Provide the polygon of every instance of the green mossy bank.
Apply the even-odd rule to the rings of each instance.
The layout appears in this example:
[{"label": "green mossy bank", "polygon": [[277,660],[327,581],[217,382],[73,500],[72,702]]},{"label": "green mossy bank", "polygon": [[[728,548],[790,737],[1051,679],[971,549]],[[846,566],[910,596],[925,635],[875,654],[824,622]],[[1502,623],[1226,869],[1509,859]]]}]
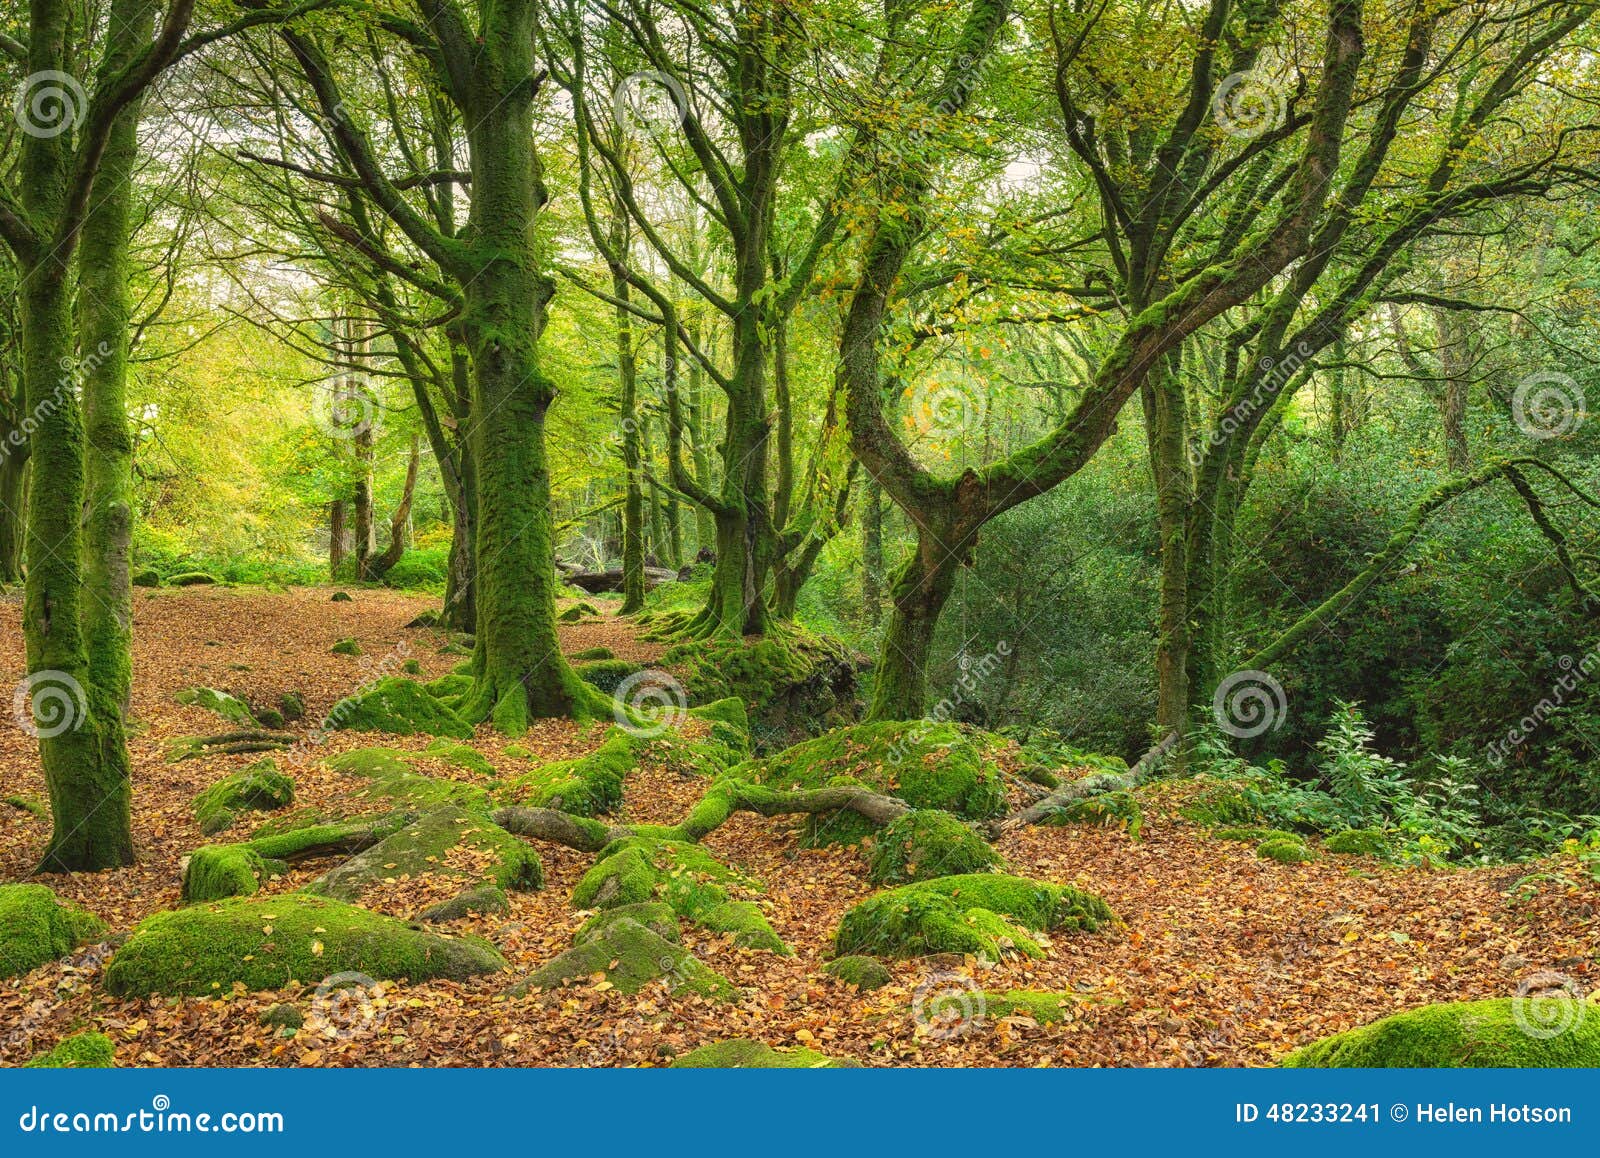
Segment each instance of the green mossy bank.
[{"label": "green mossy bank", "polygon": [[48,887],[36,884],[0,885],[0,977],[18,976],[71,953],[74,948],[102,934],[107,927],[98,918],[68,903],[60,902]]},{"label": "green mossy bank", "polygon": [[1581,1000],[1560,994],[1547,998],[1506,998],[1434,1005],[1399,1013],[1376,1022],[1317,1041],[1288,1055],[1281,1064],[1290,1068],[1600,1068],[1600,1018]]}]

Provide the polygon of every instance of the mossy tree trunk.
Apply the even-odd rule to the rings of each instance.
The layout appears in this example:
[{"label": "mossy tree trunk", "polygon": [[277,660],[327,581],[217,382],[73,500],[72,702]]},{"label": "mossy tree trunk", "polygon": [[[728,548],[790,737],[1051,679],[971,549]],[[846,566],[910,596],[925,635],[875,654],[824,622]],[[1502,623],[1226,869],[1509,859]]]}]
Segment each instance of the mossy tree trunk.
[{"label": "mossy tree trunk", "polygon": [[[616,308],[616,336],[619,401],[618,405],[624,478],[622,555],[622,614],[633,614],[643,610],[645,593],[644,554],[643,497],[640,478],[641,460],[641,419],[638,406],[637,361],[632,325],[631,286],[624,272],[613,267],[613,293],[619,302]],[[612,252],[626,254],[630,243],[625,206],[614,203],[612,213]]]}]

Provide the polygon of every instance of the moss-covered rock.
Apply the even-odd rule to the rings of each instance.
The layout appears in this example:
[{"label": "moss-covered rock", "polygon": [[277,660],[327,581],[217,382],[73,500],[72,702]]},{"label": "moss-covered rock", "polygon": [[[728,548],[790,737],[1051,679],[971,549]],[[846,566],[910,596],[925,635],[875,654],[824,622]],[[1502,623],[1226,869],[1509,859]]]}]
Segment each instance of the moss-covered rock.
[{"label": "moss-covered rock", "polygon": [[425,674],[420,661],[413,657],[407,659],[403,662],[401,670],[403,674],[415,676]]},{"label": "moss-covered rock", "polygon": [[996,872],[936,878],[879,893],[857,904],[845,914],[835,939],[835,953],[900,958],[945,953],[968,953],[996,960],[1008,952],[1043,957],[1043,947],[1030,934],[1066,930],[1095,931],[1115,918],[1100,897],[1069,886],[1041,883]]},{"label": "moss-covered rock", "polygon": [[455,742],[445,737],[440,737],[431,742],[421,755],[428,760],[438,760],[492,779],[498,774],[492,763],[480,752],[469,745]]},{"label": "moss-covered rock", "polygon": [[152,569],[146,568],[135,572],[130,581],[132,586],[143,588],[156,588],[161,586],[161,578],[158,572]]},{"label": "moss-covered rock", "polygon": [[357,640],[353,638],[345,638],[337,641],[329,650],[332,654],[356,657],[363,656],[364,652]]},{"label": "moss-covered rock", "polygon": [[1012,990],[1001,993],[986,993],[984,1005],[986,1016],[994,1018],[1020,1016],[1030,1018],[1042,1025],[1058,1023],[1069,1019],[1074,1005],[1080,1000],[1077,995],[1025,990]]},{"label": "moss-covered rock", "polygon": [[668,1068],[858,1068],[858,1062],[831,1058],[819,1052],[804,1048],[776,1049],[760,1041],[735,1039],[702,1046],[675,1059]]},{"label": "moss-covered rock", "polygon": [[1233,842],[1247,843],[1253,846],[1258,845],[1264,841],[1278,839],[1296,841],[1303,839],[1297,834],[1289,831],[1257,826],[1241,826],[1237,827],[1224,827],[1213,829],[1207,834],[1211,839]]},{"label": "moss-covered rock", "polygon": [[384,677],[360,694],[338,701],[329,714],[335,727],[348,730],[383,732],[400,735],[423,734],[469,739],[473,729],[445,705],[430,695],[415,681],[394,677]]},{"label": "moss-covered rock", "polygon": [[527,891],[543,887],[542,865],[534,849],[481,816],[449,804],[430,810],[419,819],[334,868],[307,886],[305,892],[354,902],[369,889],[395,879],[424,877],[459,880],[464,889],[488,883],[504,889]]},{"label": "moss-covered rock", "polygon": [[0,884],[0,978],[25,974],[40,966],[69,954],[75,947],[103,934],[107,926],[99,919],[69,903],[59,901],[47,886],[36,884]]},{"label": "moss-covered rock", "polygon": [[611,728],[597,750],[583,757],[548,764],[510,779],[496,793],[503,803],[554,808],[580,816],[593,817],[614,811],[622,804],[624,781],[636,768],[638,760],[638,741],[620,728]]},{"label": "moss-covered rock", "polygon": [[247,702],[229,693],[209,687],[200,686],[179,691],[175,698],[180,705],[204,708],[231,722],[244,727],[256,727],[259,723]]},{"label": "moss-covered rock", "polygon": [[663,980],[672,993],[693,993],[714,1000],[733,1001],[738,995],[729,981],[705,966],[683,948],[635,921],[625,918],[611,921],[590,938],[547,963],[510,992],[518,996],[532,989],[552,989],[571,981],[585,981],[598,973],[624,994],[635,994],[655,980]]},{"label": "moss-covered rock", "polygon": [[616,658],[614,652],[609,648],[601,646],[583,649],[571,653],[568,657],[569,661],[577,663],[601,660],[610,660]]},{"label": "moss-covered rock", "polygon": [[1310,862],[1316,859],[1316,854],[1311,848],[1298,838],[1276,838],[1263,841],[1257,846],[1255,851],[1258,858],[1289,864]]},{"label": "moss-covered rock", "polygon": [[1323,843],[1324,849],[1331,854],[1370,856],[1386,860],[1393,858],[1394,850],[1391,841],[1383,831],[1375,829],[1347,829],[1328,836]]},{"label": "moss-covered rock", "polygon": [[241,983],[249,990],[278,990],[293,980],[309,983],[349,970],[378,979],[459,979],[505,969],[505,962],[490,944],[475,938],[449,938],[408,926],[405,922],[325,897],[290,894],[268,898],[236,898],[157,914],[145,920],[115,954],[105,971],[106,990],[116,996],[207,994]]},{"label": "moss-covered rock", "polygon": [[295,1005],[288,1003],[277,1003],[262,1011],[258,1018],[258,1024],[278,1029],[292,1031],[303,1027],[306,1019],[304,1013]]},{"label": "moss-covered rock", "polygon": [[303,698],[299,693],[291,691],[282,694],[278,701],[278,708],[284,720],[290,723],[303,719],[306,713],[305,704]]},{"label": "moss-covered rock", "polygon": [[662,902],[638,902],[600,911],[586,921],[574,935],[574,944],[584,944],[604,932],[607,927],[616,921],[625,919],[634,921],[670,941],[676,942],[681,941],[681,932],[677,918],[670,906]]},{"label": "moss-covered rock", "polygon": [[[861,783],[875,791],[898,796],[914,808],[941,810],[970,820],[1003,814],[1006,802],[1000,771],[991,754],[1001,741],[948,723],[888,721],[842,728],[757,762],[752,774],[764,784],[783,789],[814,789],[841,782]],[[809,838],[840,843],[863,834],[860,826],[841,816],[818,816],[807,830]]]},{"label": "moss-covered rock", "polygon": [[[1518,1015],[1518,998],[1503,998],[1461,1003],[1445,1003],[1413,1009],[1313,1043],[1290,1054],[1281,1064],[1296,1068],[1600,1068],[1600,1019],[1582,1004],[1573,1005],[1566,1030],[1551,1035],[1540,1020]],[[1529,1033],[1524,1022],[1539,1030]]]},{"label": "moss-covered rock", "polygon": [[892,975],[884,964],[876,958],[862,955],[849,955],[835,958],[823,967],[823,972],[846,984],[856,987],[861,992],[875,991],[892,981]]},{"label": "moss-covered rock", "polygon": [[273,811],[288,807],[294,799],[294,781],[279,771],[272,757],[266,757],[221,779],[195,796],[192,803],[194,814],[202,832],[208,836],[224,830],[232,825],[239,813],[247,811]]},{"label": "moss-covered rock", "polygon": [[1057,809],[1047,817],[1045,823],[1056,825],[1084,824],[1120,828],[1136,841],[1140,839],[1143,819],[1141,807],[1133,794],[1127,791],[1114,791],[1071,802]]},{"label": "moss-covered rock", "polygon": [[619,685],[626,679],[644,669],[644,665],[636,661],[617,659],[605,659],[575,663],[573,667],[574,672],[588,684],[608,694],[614,693]]},{"label": "moss-covered rock", "polygon": [[342,591],[335,591],[330,598],[330,602],[353,602],[353,598],[348,592]]},{"label": "moss-covered rock", "polygon": [[878,831],[868,854],[868,880],[881,885],[895,885],[951,875],[985,872],[1003,867],[1003,858],[968,825],[950,813],[936,810],[911,810]]},{"label": "moss-covered rock", "polygon": [[665,902],[675,913],[693,920],[730,899],[725,886],[732,884],[752,889],[758,886],[718,861],[699,845],[635,835],[615,842],[603,849],[595,865],[583,876],[574,890],[573,902],[578,908],[595,910],[658,900]]},{"label": "moss-covered rock", "polygon": [[392,748],[373,747],[357,749],[334,756],[325,761],[327,767],[337,772],[374,779],[405,775],[413,770],[406,753]]},{"label": "moss-covered rock", "polygon": [[65,1038],[50,1050],[29,1060],[23,1068],[115,1068],[115,1048],[109,1037],[97,1031],[84,1031]]},{"label": "moss-covered rock", "polygon": [[191,571],[174,574],[168,578],[167,583],[172,586],[184,587],[199,585],[212,585],[217,583],[217,579],[209,573],[197,571]]},{"label": "moss-covered rock", "polygon": [[183,870],[181,898],[188,903],[219,900],[229,897],[255,895],[264,881],[274,874],[283,872],[286,866],[282,862],[265,859],[247,844],[203,846],[190,855]]},{"label": "moss-covered rock", "polygon": [[453,897],[425,908],[419,915],[420,920],[438,923],[465,918],[474,915],[508,913],[511,907],[509,898],[504,890],[496,884],[486,883],[461,892]]},{"label": "moss-covered rock", "polygon": [[697,924],[709,931],[731,935],[735,947],[772,952],[784,956],[792,956],[793,952],[774,931],[762,910],[752,901],[729,901],[701,912],[695,919]]}]

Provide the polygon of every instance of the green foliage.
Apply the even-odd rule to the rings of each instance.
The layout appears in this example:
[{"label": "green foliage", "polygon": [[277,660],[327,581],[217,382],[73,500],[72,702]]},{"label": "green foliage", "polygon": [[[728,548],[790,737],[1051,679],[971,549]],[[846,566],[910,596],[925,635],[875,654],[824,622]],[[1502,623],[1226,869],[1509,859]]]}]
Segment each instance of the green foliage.
[{"label": "green foliage", "polygon": [[1300,839],[1280,837],[1264,840],[1257,846],[1255,851],[1258,858],[1290,864],[1311,862],[1316,859],[1316,853]]},{"label": "green foliage", "polygon": [[1047,823],[1055,825],[1086,824],[1121,828],[1134,841],[1139,841],[1143,823],[1142,809],[1134,795],[1130,792],[1120,790],[1089,797],[1069,803],[1047,817]]}]

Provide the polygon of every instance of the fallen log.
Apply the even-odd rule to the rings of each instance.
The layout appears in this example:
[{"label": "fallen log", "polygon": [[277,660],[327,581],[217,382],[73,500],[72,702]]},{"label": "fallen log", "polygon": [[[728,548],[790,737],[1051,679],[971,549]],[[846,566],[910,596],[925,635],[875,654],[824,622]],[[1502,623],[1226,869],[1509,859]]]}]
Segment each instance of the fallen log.
[{"label": "fallen log", "polygon": [[1179,734],[1175,729],[1146,752],[1127,773],[1098,773],[1066,783],[1042,798],[1002,819],[987,826],[991,839],[996,839],[1028,825],[1039,823],[1073,802],[1110,792],[1131,790],[1144,781],[1179,742]]},{"label": "fallen log", "polygon": [[[556,565],[564,581],[592,594],[621,591],[623,587],[623,572],[620,568],[597,571],[587,570],[576,565],[558,561]],[[647,566],[643,569],[646,588],[654,588],[664,583],[678,581],[678,573],[666,568]]]}]

